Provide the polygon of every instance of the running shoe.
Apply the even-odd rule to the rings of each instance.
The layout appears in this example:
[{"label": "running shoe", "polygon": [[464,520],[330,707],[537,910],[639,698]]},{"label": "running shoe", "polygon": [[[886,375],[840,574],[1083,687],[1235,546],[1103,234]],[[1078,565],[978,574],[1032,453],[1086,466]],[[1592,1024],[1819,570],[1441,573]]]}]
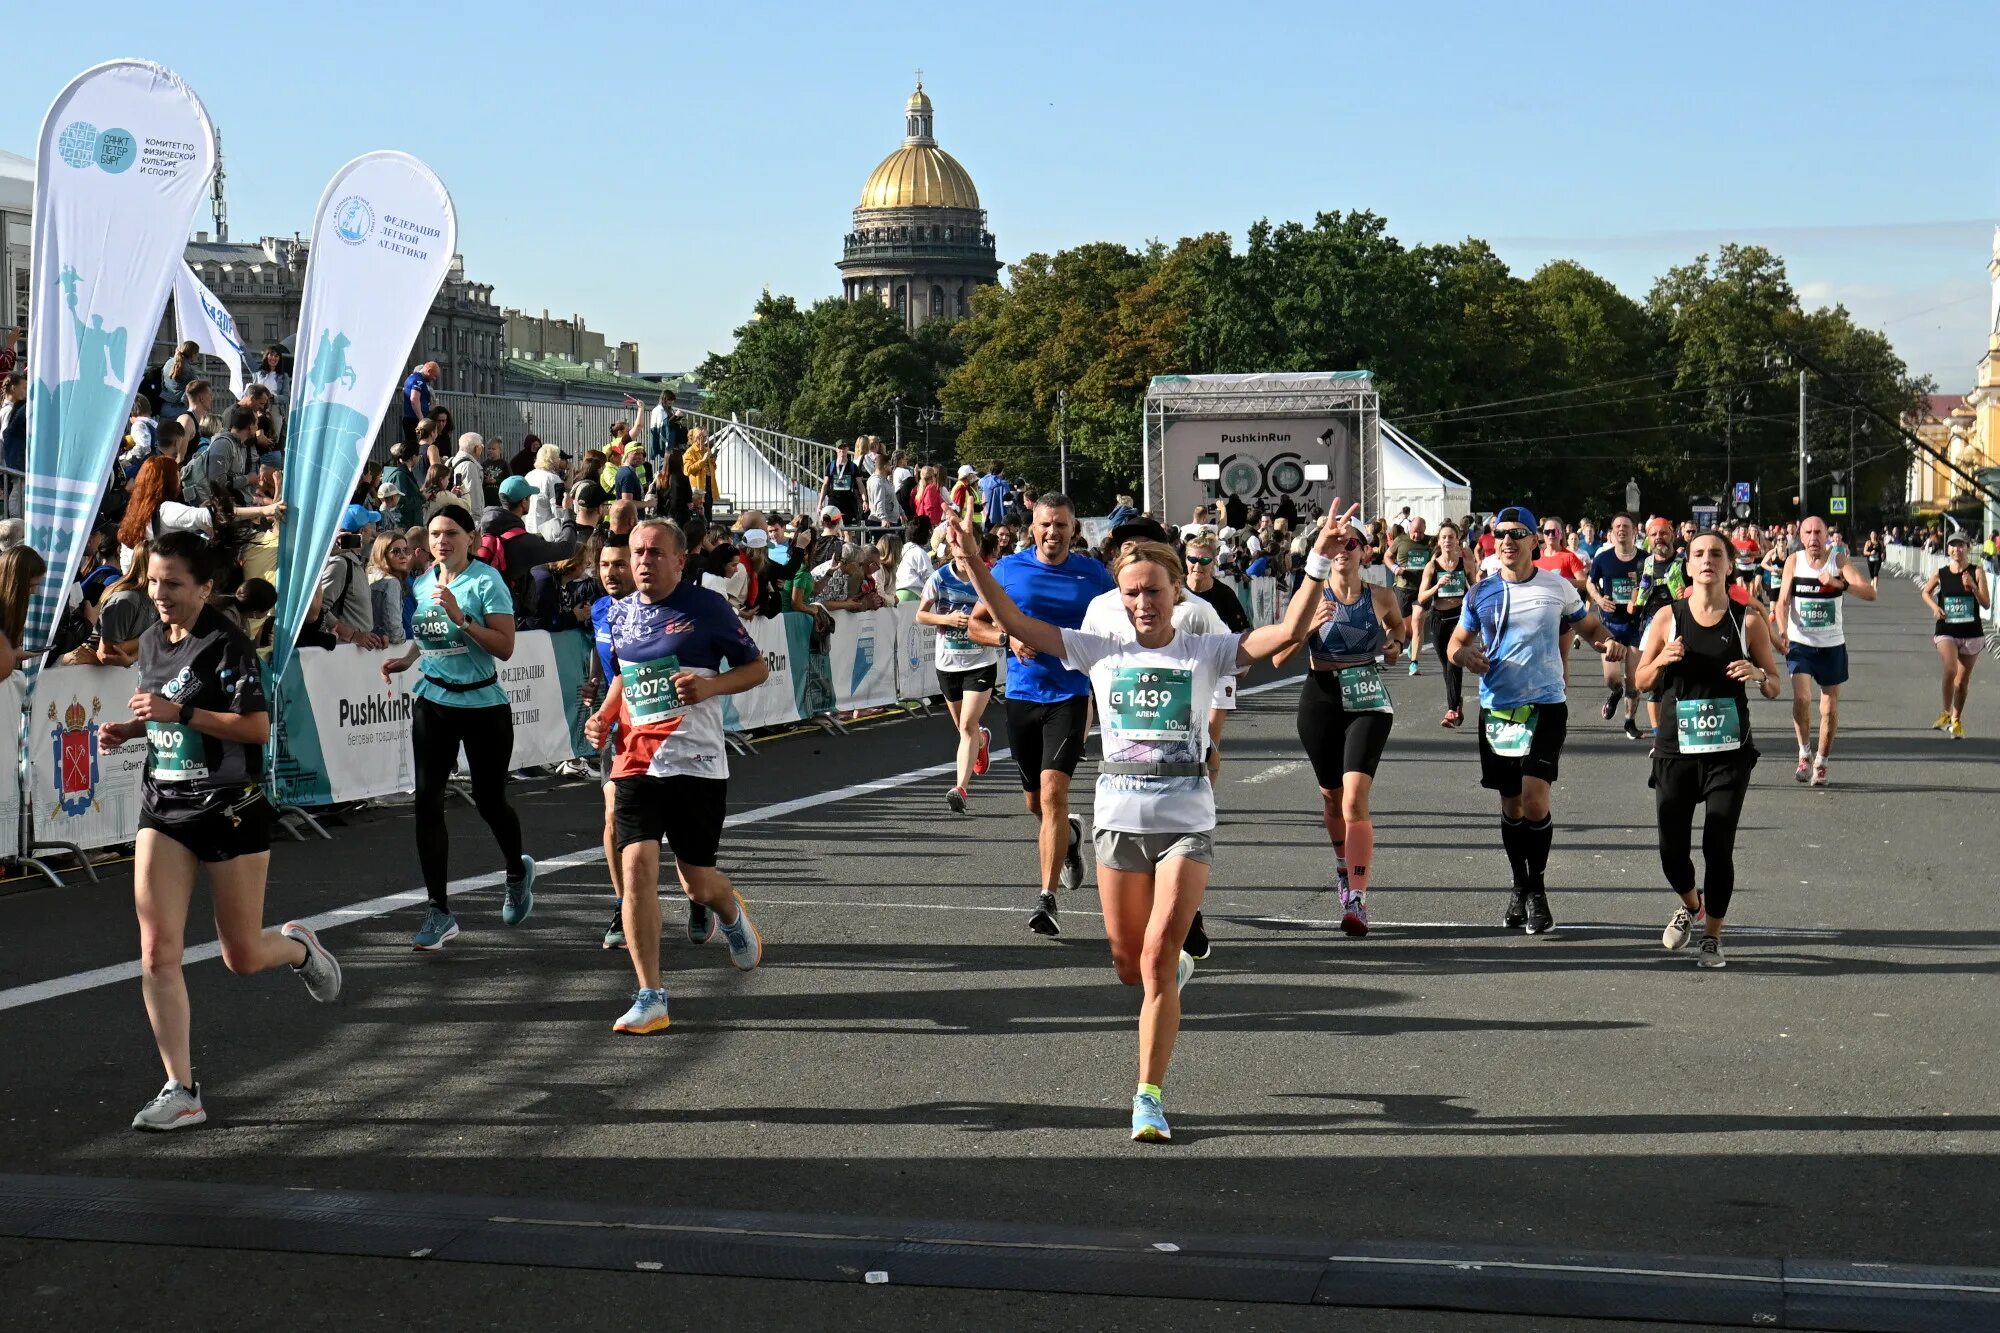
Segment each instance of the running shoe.
[{"label": "running shoe", "polygon": [[1549,932],[1555,927],[1545,890],[1529,890],[1527,897],[1527,915],[1525,930],[1527,934],[1534,935]]},{"label": "running shoe", "polygon": [[1084,869],[1081,848],[1083,836],[1082,824],[1077,816],[1071,815],[1068,820],[1070,837],[1060,879],[1063,889],[1074,891],[1083,885]]},{"label": "running shoe", "polygon": [[1194,916],[1184,942],[1184,953],[1196,960],[1204,960],[1209,957],[1211,949],[1209,938],[1206,933],[1202,913],[1198,910]]},{"label": "running shoe", "polygon": [[980,745],[973,764],[972,771],[975,776],[987,774],[990,764],[990,750],[991,734],[989,729],[980,727]]},{"label": "running shoe", "polygon": [[734,894],[738,912],[736,921],[721,925],[721,932],[727,945],[731,963],[738,971],[747,972],[755,969],[760,965],[763,947],[760,933],[749,916],[741,893]]},{"label": "running shoe", "polygon": [[1796,783],[1806,783],[1812,778],[1812,760],[1810,755],[1799,757],[1794,776]]},{"label": "running shoe", "polygon": [[1521,929],[1527,924],[1527,890],[1518,887],[1513,890],[1503,917],[1503,929]]},{"label": "running shoe", "polygon": [[959,787],[952,787],[947,794],[947,802],[950,809],[955,813],[963,815],[968,812],[966,793],[964,789]]},{"label": "running shoe", "polygon": [[342,969],[332,954],[321,945],[312,930],[297,922],[288,922],[280,930],[281,935],[300,943],[306,950],[305,960],[293,969],[300,977],[312,998],[321,1003],[331,1003],[339,996],[342,985]]},{"label": "running shoe", "polygon": [[1407,674],[1411,677],[1416,677],[1420,675],[1420,668],[1418,659],[1413,655],[1409,661]]},{"label": "running shoe", "polygon": [[1442,726],[1446,728],[1455,729],[1462,725],[1463,717],[1461,711],[1456,709],[1446,710],[1442,720]]},{"label": "running shoe", "polygon": [[197,1083],[192,1089],[171,1078],[153,1099],[137,1113],[132,1122],[132,1129],[151,1132],[163,1132],[201,1125],[207,1118]]},{"label": "running shoe", "polygon": [[1364,937],[1368,931],[1368,918],[1364,895],[1351,889],[1342,892],[1341,899],[1343,911],[1340,926],[1343,933],[1351,937]]},{"label": "running shoe", "polygon": [[1161,1100],[1149,1093],[1137,1093],[1133,1099],[1132,1130],[1131,1136],[1134,1141],[1151,1142],[1171,1142],[1171,1132],[1165,1117]]},{"label": "running shoe", "polygon": [[1950,725],[1950,735],[1953,740],[1963,740],[1965,733],[1962,718],[1952,718]]},{"label": "running shoe", "polygon": [[533,910],[534,900],[533,890],[536,876],[536,867],[533,857],[522,855],[523,875],[518,879],[510,878],[506,880],[501,914],[503,923],[509,926],[517,925],[526,920]]},{"label": "running shoe", "polygon": [[635,992],[630,1008],[614,1023],[613,1032],[642,1035],[665,1031],[670,1025],[667,991],[663,988],[641,988]]},{"label": "running shoe", "polygon": [[622,907],[614,909],[614,914],[602,937],[602,946],[604,950],[621,949],[627,944],[622,919]]},{"label": "running shoe", "polygon": [[690,899],[687,926],[687,937],[692,944],[705,945],[713,941],[718,931],[718,923],[715,913],[707,905]]},{"label": "running shoe", "polygon": [[1702,968],[1720,969],[1727,965],[1718,937],[1704,934],[1699,945],[1697,963]]},{"label": "running shoe", "polygon": [[454,914],[431,905],[422,924],[412,937],[413,949],[417,951],[433,951],[441,949],[444,944],[459,935],[459,927]]},{"label": "running shoe", "polygon": [[1691,938],[1692,928],[1696,921],[1696,915],[1683,905],[1677,908],[1662,934],[1662,946],[1669,950],[1678,950],[1686,946]]},{"label": "running shoe", "polygon": [[1179,955],[1176,968],[1176,984],[1177,994],[1182,991],[1195,972],[1195,961],[1185,949]]},{"label": "running shoe", "polygon": [[1811,778],[1811,785],[1815,787],[1824,787],[1828,785],[1828,766],[1824,759],[1819,759],[1814,763]]},{"label": "running shoe", "polygon": [[1628,717],[1625,722],[1623,730],[1625,736],[1630,740],[1637,741],[1646,739],[1641,733],[1636,723],[1636,718]]},{"label": "running shoe", "polygon": [[1623,697],[1623,686],[1610,690],[1606,702],[1601,706],[1600,715],[1603,720],[1609,721],[1614,715],[1619,704]]},{"label": "running shoe", "polygon": [[1029,922],[1029,928],[1039,934],[1049,937],[1057,937],[1061,932],[1057,919],[1058,907],[1056,896],[1051,892],[1044,891],[1039,896],[1038,905]]},{"label": "running shoe", "polygon": [[1952,719],[1948,711],[1943,711],[1933,723],[1930,729],[1934,731],[1949,732]]}]

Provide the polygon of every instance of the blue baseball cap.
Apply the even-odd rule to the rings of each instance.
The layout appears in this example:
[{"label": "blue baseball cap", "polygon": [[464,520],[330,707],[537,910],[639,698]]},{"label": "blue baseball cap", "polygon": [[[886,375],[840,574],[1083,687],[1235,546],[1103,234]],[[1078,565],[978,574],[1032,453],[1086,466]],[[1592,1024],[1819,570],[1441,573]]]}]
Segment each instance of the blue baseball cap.
[{"label": "blue baseball cap", "polygon": [[1517,524],[1528,529],[1532,533],[1539,533],[1539,525],[1534,515],[1524,506],[1515,505],[1503,508],[1496,513],[1493,522],[1495,530],[1505,525]]},{"label": "blue baseball cap", "polygon": [[350,503],[344,511],[341,520],[341,531],[356,533],[371,525],[378,525],[382,519],[381,514],[358,503]]}]

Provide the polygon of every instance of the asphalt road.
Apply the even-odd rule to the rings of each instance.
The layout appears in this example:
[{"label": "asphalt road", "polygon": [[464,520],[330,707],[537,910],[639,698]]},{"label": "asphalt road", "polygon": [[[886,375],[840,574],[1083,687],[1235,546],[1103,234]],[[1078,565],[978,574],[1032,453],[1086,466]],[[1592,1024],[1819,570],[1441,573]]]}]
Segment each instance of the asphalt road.
[{"label": "asphalt road", "polygon": [[[1111,977],[1090,890],[1067,898],[1059,942],[1027,932],[1033,836],[1007,762],[977,784],[970,817],[948,814],[939,777],[885,784],[950,756],[942,715],[778,741],[735,764],[725,865],[749,898],[768,945],[766,967],[747,977],[681,939],[671,904],[666,958],[675,1025],[652,1040],[612,1036],[633,981],[624,958],[597,945],[610,906],[601,865],[582,861],[545,878],[532,920],[507,930],[490,885],[461,895],[462,936],[440,955],[410,953],[416,908],[356,919],[325,934],[347,970],[346,1003],[316,1007],[289,975],[234,978],[211,960],[188,969],[209,1126],[158,1138],[125,1129],[162,1077],[131,979],[0,1009],[3,1171],[753,1210],[1761,1258],[1781,1256],[1972,1266],[1993,1262],[1999,1180],[1991,872],[2000,845],[1985,797],[2000,749],[2000,709],[1977,674],[1964,742],[1934,735],[1937,663],[1913,587],[1896,582],[1878,605],[1848,607],[1854,668],[1828,790],[1794,785],[1786,705],[1752,708],[1762,762],[1744,818],[1727,971],[1705,974],[1657,941],[1673,902],[1658,870],[1645,751],[1596,719],[1595,660],[1578,661],[1549,878],[1559,931],[1533,939],[1497,929],[1507,873],[1470,733],[1442,731],[1436,663],[1391,683],[1399,721],[1376,787],[1375,929],[1365,941],[1341,937],[1317,799],[1294,733],[1291,683],[1249,697],[1229,728],[1209,926],[1216,950],[1191,983],[1167,1100],[1177,1142],[1156,1148],[1126,1140],[1137,996]],[[961,1316],[1015,1325],[1321,1327],[1327,1311],[572,1272],[294,1255],[11,1240],[0,1244],[0,1285],[59,1315],[116,1317],[162,1292],[187,1314],[287,1306],[330,1317],[396,1308],[399,1285],[437,1291],[455,1325],[525,1323],[580,1299],[601,1302],[610,1326],[678,1310],[688,1324],[803,1310],[828,1327]],[[0,994],[136,958],[129,878],[0,898]],[[269,919],[320,913],[418,885],[405,814],[357,815],[332,843],[282,844],[274,856]],[[519,795],[533,854],[587,853],[599,837],[596,790],[572,784]],[[1556,1328],[1556,1323],[1378,1311],[1340,1316],[1350,1328]],[[471,809],[453,806],[455,875],[492,873],[498,859]]]}]

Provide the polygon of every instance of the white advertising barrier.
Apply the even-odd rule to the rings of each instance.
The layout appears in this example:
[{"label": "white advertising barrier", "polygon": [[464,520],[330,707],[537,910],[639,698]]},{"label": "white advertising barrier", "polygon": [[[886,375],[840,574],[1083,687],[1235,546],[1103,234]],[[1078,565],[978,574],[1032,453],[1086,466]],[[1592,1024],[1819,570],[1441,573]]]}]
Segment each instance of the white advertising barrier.
[{"label": "white advertising barrier", "polygon": [[918,602],[904,602],[894,608],[899,627],[898,638],[900,649],[897,665],[896,691],[898,698],[908,700],[928,698],[942,694],[935,666],[935,657],[938,628],[917,622]]},{"label": "white advertising barrier", "polygon": [[833,612],[834,628],[828,655],[836,709],[849,710],[886,706],[897,701],[896,671],[901,654],[897,610],[887,607],[873,611]]},{"label": "white advertising barrier", "polygon": [[[0,857],[11,857],[20,854],[19,838],[21,802],[20,765],[16,763],[0,764]],[[21,720],[25,686],[23,675],[17,671],[0,683],[0,725],[15,725]]]},{"label": "white advertising barrier", "polygon": [[809,634],[808,617],[788,612],[776,618],[756,618],[745,625],[771,673],[765,682],[751,691],[722,698],[725,729],[734,733],[793,723],[802,719],[796,673],[801,668]]},{"label": "white advertising barrier", "polygon": [[66,842],[88,850],[134,841],[138,827],[141,781],[149,747],[143,735],[114,749],[101,744],[101,726],[130,718],[128,703],[138,685],[136,667],[55,667],[41,672],[32,693],[26,740],[29,759],[28,796],[33,812],[35,842]]},{"label": "white advertising barrier", "polygon": [[[569,721],[570,701],[563,696],[561,675],[558,671],[554,636],[546,632],[528,632],[517,635],[514,655],[507,661],[498,665],[499,686],[506,692],[513,714],[514,740],[510,770],[560,763],[576,757]],[[459,771],[466,771],[462,754]]]},{"label": "white advertising barrier", "polygon": [[275,764],[279,799],[303,805],[367,799],[414,789],[411,724],[413,702],[407,673],[385,685],[380,674],[382,660],[406,652],[406,646],[376,651],[342,644],[330,649],[311,649],[298,653],[291,681],[300,688],[282,690]]}]

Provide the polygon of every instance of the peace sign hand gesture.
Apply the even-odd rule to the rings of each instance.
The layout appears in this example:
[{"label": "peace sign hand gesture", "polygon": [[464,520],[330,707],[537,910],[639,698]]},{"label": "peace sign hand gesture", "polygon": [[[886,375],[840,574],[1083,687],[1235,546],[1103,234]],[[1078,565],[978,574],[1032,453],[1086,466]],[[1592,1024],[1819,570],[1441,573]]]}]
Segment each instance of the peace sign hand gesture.
[{"label": "peace sign hand gesture", "polygon": [[1329,557],[1349,541],[1360,539],[1352,525],[1353,521],[1359,517],[1361,506],[1357,503],[1352,504],[1343,512],[1341,508],[1341,498],[1335,496],[1314,548],[1317,554]]}]

